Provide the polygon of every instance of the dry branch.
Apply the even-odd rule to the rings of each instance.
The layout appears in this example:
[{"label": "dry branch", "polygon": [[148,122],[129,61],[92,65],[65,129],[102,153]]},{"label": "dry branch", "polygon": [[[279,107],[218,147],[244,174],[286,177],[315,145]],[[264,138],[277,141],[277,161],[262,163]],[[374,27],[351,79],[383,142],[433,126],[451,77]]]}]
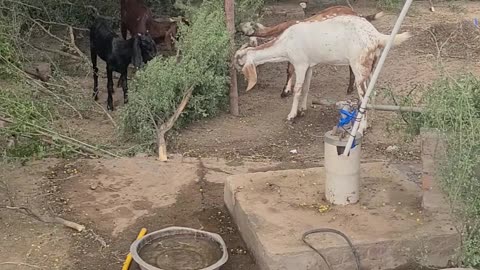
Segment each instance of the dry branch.
[{"label": "dry branch", "polygon": [[36,80],[24,71],[8,61],[7,59],[0,54],[0,59],[1,59],[11,67],[23,75],[28,78],[35,84],[40,87],[39,90],[40,91],[52,96],[58,99],[69,107],[74,111],[76,112],[80,119],[83,119],[83,117],[79,111],[72,105],[63,99],[61,98],[55,93]]},{"label": "dry branch", "polygon": [[62,44],[74,50],[86,63],[90,62],[86,56],[76,45],[72,26],[68,25],[66,25],[68,29],[70,38],[70,42],[68,42],[60,38],[53,34],[47,29],[37,20],[27,16],[26,17],[51,37],[58,41]]},{"label": "dry branch", "polygon": [[165,122],[161,126],[157,128],[157,135],[158,153],[160,161],[168,161],[167,151],[167,147],[165,138],[165,134],[172,128],[174,124],[185,108],[188,103],[189,99],[191,98],[194,87],[195,86],[191,86],[185,93],[183,98],[173,115]]},{"label": "dry branch", "polygon": [[24,3],[20,1],[9,0],[5,0],[5,1],[18,4],[21,5],[31,8],[38,10],[42,10],[41,8],[31,5]]},{"label": "dry branch", "polygon": [[57,54],[62,56],[71,58],[75,60],[80,61],[84,60],[84,59],[78,56],[68,53],[58,50],[46,48],[39,47],[35,45],[32,44],[32,48],[33,46],[35,49],[43,51]]},{"label": "dry branch", "polygon": [[37,18],[36,20],[45,24],[56,25],[60,26],[71,27],[76,30],[85,31],[89,31],[89,29],[88,28],[84,28],[72,26],[68,24],[58,22],[48,21],[47,21],[40,19]]},{"label": "dry branch", "polygon": [[[110,157],[114,157],[118,158],[119,156],[113,153],[108,151],[86,143],[70,137],[61,134],[43,127],[27,122],[23,123],[28,126],[34,130],[34,131],[40,135],[45,136],[49,138],[53,141],[53,140],[57,140],[61,141],[67,145],[78,148],[88,153],[106,158]],[[0,116],[0,120],[9,123],[13,123],[16,121],[11,117],[8,118]]]}]

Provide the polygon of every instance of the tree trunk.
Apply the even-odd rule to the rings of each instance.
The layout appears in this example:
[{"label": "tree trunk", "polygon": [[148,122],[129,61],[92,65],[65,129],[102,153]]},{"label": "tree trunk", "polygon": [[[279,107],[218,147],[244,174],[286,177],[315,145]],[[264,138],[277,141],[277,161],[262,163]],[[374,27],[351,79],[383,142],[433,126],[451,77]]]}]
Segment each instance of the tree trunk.
[{"label": "tree trunk", "polygon": [[157,141],[159,160],[162,161],[168,161],[167,150],[167,146],[165,138],[165,134],[173,127],[175,122],[181,114],[185,108],[188,103],[189,99],[191,98],[194,87],[195,86],[191,86],[190,88],[186,90],[184,96],[181,101],[173,115],[165,122],[161,126],[157,128]]},{"label": "tree trunk", "polygon": [[159,131],[157,135],[158,154],[158,157],[160,161],[166,161],[168,160],[167,151],[167,147],[165,137],[165,132],[161,131]]},{"label": "tree trunk", "polygon": [[225,12],[227,29],[229,33],[230,39],[230,46],[231,58],[229,66],[230,80],[230,91],[229,95],[230,99],[230,113],[235,116],[239,116],[238,94],[237,79],[237,75],[236,70],[233,64],[234,59],[233,52],[235,49],[235,42],[234,37],[235,33],[234,6],[234,0],[225,0],[224,5],[225,3]]}]

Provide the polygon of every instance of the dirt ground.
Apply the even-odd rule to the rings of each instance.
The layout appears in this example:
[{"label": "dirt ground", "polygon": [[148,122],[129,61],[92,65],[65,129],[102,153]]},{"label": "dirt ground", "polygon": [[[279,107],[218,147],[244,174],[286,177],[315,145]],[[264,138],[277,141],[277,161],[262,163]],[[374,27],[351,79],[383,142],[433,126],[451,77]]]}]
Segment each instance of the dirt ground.
[{"label": "dirt ground", "polygon": [[[173,138],[170,152],[183,156],[188,161],[160,170],[153,158],[137,158],[117,160],[44,160],[18,164],[2,165],[0,169],[0,205],[25,206],[40,214],[52,213],[85,225],[86,231],[79,233],[62,227],[40,222],[20,211],[2,208],[0,212],[0,269],[10,270],[25,269],[120,269],[129,247],[142,226],[150,231],[174,225],[200,228],[221,234],[228,246],[230,259],[223,269],[248,270],[257,269],[223,204],[223,181],[229,175],[244,172],[318,166],[323,159],[323,134],[335,125],[339,115],[331,108],[319,106],[310,108],[306,115],[292,124],[285,121],[291,105],[291,98],[281,99],[280,93],[286,78],[286,64],[267,64],[259,68],[259,82],[252,91],[245,93],[243,77],[239,75],[241,117],[233,117],[226,113],[191,125]],[[380,76],[374,102],[388,104],[393,102],[387,94],[420,96],[424,87],[438,79],[441,73],[440,60],[447,76],[468,71],[480,75],[477,41],[479,32],[469,24],[480,10],[480,4],[475,2],[439,2],[434,13],[429,13],[427,2],[415,2],[400,31],[411,31],[414,36],[408,41],[391,51]],[[418,173],[418,141],[405,141],[396,129],[398,121],[395,114],[376,111],[368,115],[371,126],[364,144],[363,160],[390,160],[402,163],[414,175]],[[319,66],[315,69],[309,98],[344,99],[348,80],[348,69],[344,67]],[[99,113],[82,120],[74,119],[67,124],[71,132],[83,138],[95,139],[99,144],[121,144],[115,136],[114,127],[104,114]],[[263,19],[266,25],[284,21],[289,13],[300,13],[297,3],[277,3],[274,12]],[[387,15],[372,23],[383,33],[390,33],[397,13],[387,11]],[[85,88],[84,98],[89,98],[92,86],[91,77],[77,77],[71,79]],[[354,7],[365,15],[378,11],[373,4],[358,0]],[[119,88],[115,96],[115,105],[120,108],[123,104]],[[101,90],[100,104],[106,106],[106,92]],[[386,148],[392,145],[399,146],[397,152],[387,152]],[[104,78],[99,81],[101,87],[107,84]],[[111,114],[116,120],[118,111]],[[416,269],[412,265],[404,269]],[[297,154],[289,153],[296,148]]]}]

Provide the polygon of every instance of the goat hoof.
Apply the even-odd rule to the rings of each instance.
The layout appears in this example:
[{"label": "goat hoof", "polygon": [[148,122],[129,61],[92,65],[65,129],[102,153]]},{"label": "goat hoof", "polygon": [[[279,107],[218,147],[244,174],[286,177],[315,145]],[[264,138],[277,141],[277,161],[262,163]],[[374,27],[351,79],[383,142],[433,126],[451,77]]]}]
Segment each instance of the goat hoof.
[{"label": "goat hoof", "polygon": [[107,105],[107,110],[109,111],[113,111],[114,110],[113,106]]},{"label": "goat hoof", "polygon": [[295,118],[291,119],[287,119],[286,123],[290,125],[292,125],[296,123]]},{"label": "goat hoof", "polygon": [[300,110],[297,115],[300,117],[301,117],[305,116],[306,112],[306,108],[305,110]]},{"label": "goat hoof", "polygon": [[288,92],[282,91],[281,96],[281,98],[285,98],[291,95],[291,92]]}]

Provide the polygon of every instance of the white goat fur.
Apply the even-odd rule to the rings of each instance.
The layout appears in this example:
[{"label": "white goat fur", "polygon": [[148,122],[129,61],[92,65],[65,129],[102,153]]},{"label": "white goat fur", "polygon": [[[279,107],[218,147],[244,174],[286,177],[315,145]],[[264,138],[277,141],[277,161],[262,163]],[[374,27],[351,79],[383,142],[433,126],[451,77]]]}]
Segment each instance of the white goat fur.
[{"label": "white goat fur", "polygon": [[[277,38],[268,43],[255,47],[243,48],[237,51],[235,55],[237,68],[243,66],[242,71],[248,81],[247,92],[255,86],[257,79],[256,66],[264,63],[289,61],[294,66],[296,79],[294,90],[294,97],[292,107],[287,119],[291,120],[297,116],[299,99],[302,94],[301,112],[307,111],[307,99],[313,67],[318,64],[345,65],[351,66],[355,76],[355,81],[360,98],[364,97],[365,85],[373,70],[374,63],[387,43],[389,36],[378,32],[372,24],[362,17],[347,15],[342,15],[324,21],[302,22],[289,27]],[[394,45],[399,45],[411,36],[407,31],[403,33],[396,35]],[[366,126],[366,116],[360,128],[362,132]]]}]

